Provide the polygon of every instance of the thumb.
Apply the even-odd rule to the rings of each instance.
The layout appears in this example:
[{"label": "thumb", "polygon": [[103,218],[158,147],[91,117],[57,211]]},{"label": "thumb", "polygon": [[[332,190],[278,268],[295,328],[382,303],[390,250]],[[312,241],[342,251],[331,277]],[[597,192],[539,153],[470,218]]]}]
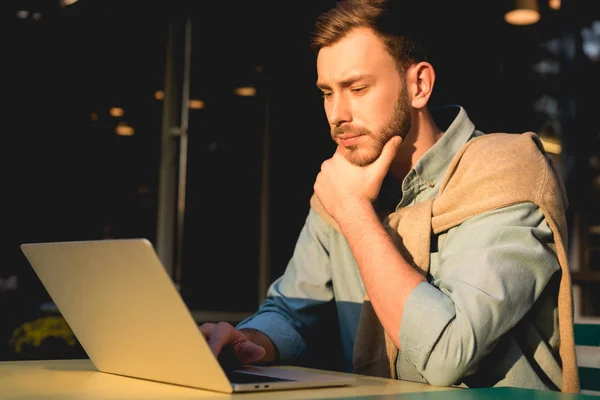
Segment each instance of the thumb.
[{"label": "thumb", "polygon": [[248,340],[245,341],[240,343],[238,348],[236,348],[237,357],[241,364],[246,364],[258,361],[264,357],[267,351],[262,347]]},{"label": "thumb", "polygon": [[398,151],[399,147],[402,142],[402,138],[399,136],[395,136],[386,142],[383,148],[380,156],[376,162],[383,164],[387,167],[391,164]]}]

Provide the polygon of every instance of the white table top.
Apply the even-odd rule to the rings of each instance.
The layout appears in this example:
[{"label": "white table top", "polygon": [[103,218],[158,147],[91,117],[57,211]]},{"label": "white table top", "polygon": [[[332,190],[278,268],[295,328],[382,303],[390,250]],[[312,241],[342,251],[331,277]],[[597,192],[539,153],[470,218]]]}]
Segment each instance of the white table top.
[{"label": "white table top", "polygon": [[156,400],[195,399],[228,399],[234,397],[244,397],[244,399],[290,399],[345,398],[415,392],[425,392],[447,390],[462,390],[454,388],[436,387],[426,384],[362,376],[359,376],[358,384],[350,387],[293,390],[232,394],[226,394],[120,376],[98,372],[89,360],[53,360],[49,361],[8,361],[0,362],[0,399],[39,400],[49,399],[56,400],[106,400],[117,399],[121,400],[134,399]]}]

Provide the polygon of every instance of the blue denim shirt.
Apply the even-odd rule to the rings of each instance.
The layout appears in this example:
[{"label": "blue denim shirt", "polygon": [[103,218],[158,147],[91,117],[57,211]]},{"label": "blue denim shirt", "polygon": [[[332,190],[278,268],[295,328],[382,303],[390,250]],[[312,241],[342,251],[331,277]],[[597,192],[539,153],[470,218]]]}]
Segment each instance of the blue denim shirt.
[{"label": "blue denim shirt", "polygon": [[[560,268],[554,249],[552,232],[538,207],[530,203],[523,203],[479,215],[439,235],[433,235],[428,280],[418,285],[408,297],[398,335],[402,349],[396,364],[399,378],[427,382],[437,385],[492,386],[513,386],[543,389],[558,389],[562,379],[557,347],[559,341],[555,315],[557,294],[549,284]],[[267,297],[254,315],[241,322],[237,327],[256,329],[268,336],[276,346],[280,363],[296,363],[304,357],[307,351],[304,334],[322,318],[330,318],[324,312],[326,303],[336,306],[344,369],[352,372],[353,347],[365,290],[353,255],[344,237],[310,208],[291,258],[283,275],[270,286]],[[462,107],[455,106],[456,116],[448,127],[440,140],[422,156],[403,181],[396,209],[434,198],[450,162],[455,154],[469,140],[484,133],[477,131]],[[530,336],[528,330],[541,332],[550,356],[533,359],[523,342]],[[536,303],[536,321],[515,328]],[[437,111],[432,110],[435,119]]]}]

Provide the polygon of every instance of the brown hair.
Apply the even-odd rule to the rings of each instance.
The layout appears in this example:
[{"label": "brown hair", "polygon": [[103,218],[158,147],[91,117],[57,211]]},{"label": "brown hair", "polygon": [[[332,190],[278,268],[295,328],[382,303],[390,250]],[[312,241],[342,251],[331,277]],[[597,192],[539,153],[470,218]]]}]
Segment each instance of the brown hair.
[{"label": "brown hair", "polygon": [[391,56],[395,59],[399,72],[404,73],[411,65],[428,59],[424,46],[420,39],[413,22],[418,17],[415,7],[418,0],[342,0],[337,2],[336,6],[321,14],[316,20],[311,40],[311,46],[317,53],[322,47],[331,46],[346,36],[351,30],[362,27],[371,29],[381,39]]}]

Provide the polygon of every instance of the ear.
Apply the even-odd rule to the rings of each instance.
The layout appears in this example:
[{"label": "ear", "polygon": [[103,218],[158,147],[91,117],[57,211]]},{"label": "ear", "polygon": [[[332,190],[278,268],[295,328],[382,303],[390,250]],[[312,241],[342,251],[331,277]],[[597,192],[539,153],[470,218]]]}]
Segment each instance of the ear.
[{"label": "ear", "polygon": [[416,109],[420,109],[426,107],[434,86],[435,80],[435,72],[433,66],[427,62],[421,62],[414,65],[409,68],[406,74],[407,82],[407,88],[412,107]]}]

